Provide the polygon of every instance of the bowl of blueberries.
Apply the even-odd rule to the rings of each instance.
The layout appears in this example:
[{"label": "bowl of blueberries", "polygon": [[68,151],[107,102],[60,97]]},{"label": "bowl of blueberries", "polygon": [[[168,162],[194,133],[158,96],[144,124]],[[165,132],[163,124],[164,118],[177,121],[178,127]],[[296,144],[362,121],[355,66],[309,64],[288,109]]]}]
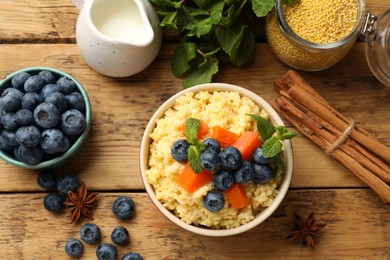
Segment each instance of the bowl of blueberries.
[{"label": "bowl of blueberries", "polygon": [[89,134],[91,126],[91,105],[87,93],[79,81],[67,73],[54,68],[46,67],[30,67],[13,72],[0,81],[0,158],[6,162],[15,166],[28,169],[44,169],[57,167],[76,155],[84,144]]}]

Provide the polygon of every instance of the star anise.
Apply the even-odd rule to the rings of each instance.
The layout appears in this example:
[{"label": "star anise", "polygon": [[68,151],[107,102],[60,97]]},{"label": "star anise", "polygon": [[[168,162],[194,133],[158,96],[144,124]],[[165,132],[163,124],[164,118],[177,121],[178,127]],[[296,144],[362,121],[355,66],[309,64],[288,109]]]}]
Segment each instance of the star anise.
[{"label": "star anise", "polygon": [[95,207],[94,202],[98,194],[99,193],[94,193],[88,194],[85,183],[83,181],[80,186],[76,192],[69,191],[68,193],[68,197],[64,204],[67,206],[66,210],[71,211],[72,211],[71,219],[71,223],[75,222],[80,218],[81,214],[90,219],[93,219],[92,214],[89,208]]},{"label": "star anise", "polygon": [[301,239],[302,243],[306,245],[310,248],[314,250],[314,237],[317,236],[317,232],[326,226],[326,224],[322,223],[314,223],[314,215],[313,211],[305,221],[298,215],[294,211],[296,228],[285,238],[292,240]]}]

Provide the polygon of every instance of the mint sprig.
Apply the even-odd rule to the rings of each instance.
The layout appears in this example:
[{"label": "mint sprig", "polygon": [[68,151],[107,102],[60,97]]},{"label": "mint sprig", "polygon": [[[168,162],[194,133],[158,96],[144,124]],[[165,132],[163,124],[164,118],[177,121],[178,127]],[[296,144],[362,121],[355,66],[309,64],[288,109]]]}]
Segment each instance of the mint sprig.
[{"label": "mint sprig", "polygon": [[197,139],[200,127],[200,122],[198,119],[192,118],[188,118],[186,121],[186,128],[185,132],[186,140],[191,144],[188,150],[188,160],[190,168],[196,173],[199,173],[203,171],[203,168],[201,164],[200,157],[205,148],[205,145]]}]

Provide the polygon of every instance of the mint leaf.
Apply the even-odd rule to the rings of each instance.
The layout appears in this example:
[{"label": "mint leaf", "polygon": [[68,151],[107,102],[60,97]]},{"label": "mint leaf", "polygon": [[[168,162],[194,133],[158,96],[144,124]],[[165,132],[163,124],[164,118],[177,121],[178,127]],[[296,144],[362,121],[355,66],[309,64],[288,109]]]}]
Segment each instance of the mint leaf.
[{"label": "mint leaf", "polygon": [[275,4],[275,1],[273,0],[251,0],[252,6],[252,8],[254,12],[257,17],[263,17],[265,16],[271,11]]},{"label": "mint leaf", "polygon": [[158,5],[162,6],[169,7],[177,9],[180,7],[181,3],[180,1],[163,0],[150,0],[150,2],[151,2]]},{"label": "mint leaf", "polygon": [[230,59],[234,60],[235,59],[240,45],[244,35],[244,32],[245,26],[243,25],[239,26],[229,27],[221,26],[217,26],[215,30],[215,34],[217,39],[221,46],[223,51],[224,51],[229,55]]},{"label": "mint leaf", "polygon": [[248,60],[251,56],[252,55],[255,44],[254,33],[247,28],[245,28],[243,37],[240,45],[235,58],[231,60],[231,63],[235,65],[240,66],[247,62]]},{"label": "mint leaf", "polygon": [[203,9],[205,9],[209,8],[209,7],[212,3],[212,1],[208,0],[193,0],[194,3],[199,7]]},{"label": "mint leaf", "polygon": [[191,145],[188,150],[188,160],[190,168],[196,173],[199,173],[203,171],[203,168],[200,162],[201,151],[199,151],[197,147],[193,145]]},{"label": "mint leaf", "polygon": [[277,155],[272,158],[273,165],[274,167],[274,171],[275,177],[282,175],[283,171],[283,163],[281,155],[281,153],[278,153]]},{"label": "mint leaf", "polygon": [[195,144],[197,141],[197,137],[199,132],[200,126],[200,122],[198,119],[192,118],[188,118],[186,121],[186,129],[185,134],[187,141],[191,144]]},{"label": "mint leaf", "polygon": [[197,49],[196,44],[191,42],[187,41],[187,38],[182,38],[179,43],[175,51],[172,61],[171,69],[173,74],[177,77],[182,75],[186,72],[191,68],[191,61],[196,58],[197,53]]},{"label": "mint leaf", "polygon": [[282,150],[282,144],[280,140],[275,136],[273,136],[266,140],[265,140],[262,146],[264,158],[271,158],[275,156],[281,152]]},{"label": "mint leaf", "polygon": [[208,57],[204,57],[204,61],[200,64],[191,72],[188,75],[184,80],[183,83],[184,87],[190,87],[199,84],[207,83],[211,82],[212,76],[218,72],[218,62],[219,62],[217,58],[213,56],[206,56]]},{"label": "mint leaf", "polygon": [[265,141],[271,137],[275,132],[276,130],[275,128],[269,121],[258,115],[252,114],[247,114],[247,115],[252,117],[255,121],[256,122],[258,131],[262,140]]},{"label": "mint leaf", "polygon": [[296,136],[300,134],[298,132],[294,132],[290,131],[284,126],[277,126],[276,128],[278,135],[279,139],[282,140],[290,139]]},{"label": "mint leaf", "polygon": [[235,22],[242,12],[243,9],[247,1],[230,1],[228,2],[225,0],[225,4],[226,2],[229,6],[227,10],[227,15],[222,18],[220,22],[220,26],[221,25],[229,27]]},{"label": "mint leaf", "polygon": [[169,28],[170,29],[177,29],[177,12],[159,12],[159,15],[163,18],[161,22],[160,21],[160,26]]}]

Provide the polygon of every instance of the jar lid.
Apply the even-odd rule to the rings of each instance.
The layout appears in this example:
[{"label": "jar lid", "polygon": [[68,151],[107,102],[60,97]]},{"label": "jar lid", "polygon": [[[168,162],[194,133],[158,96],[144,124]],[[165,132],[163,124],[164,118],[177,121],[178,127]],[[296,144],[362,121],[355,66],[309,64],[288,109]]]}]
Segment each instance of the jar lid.
[{"label": "jar lid", "polygon": [[372,72],[376,77],[379,81],[385,85],[390,87],[390,8],[377,17],[374,16],[369,13],[368,14],[366,25],[368,24],[364,30],[365,36],[367,42],[366,49],[366,58],[369,66]]}]

